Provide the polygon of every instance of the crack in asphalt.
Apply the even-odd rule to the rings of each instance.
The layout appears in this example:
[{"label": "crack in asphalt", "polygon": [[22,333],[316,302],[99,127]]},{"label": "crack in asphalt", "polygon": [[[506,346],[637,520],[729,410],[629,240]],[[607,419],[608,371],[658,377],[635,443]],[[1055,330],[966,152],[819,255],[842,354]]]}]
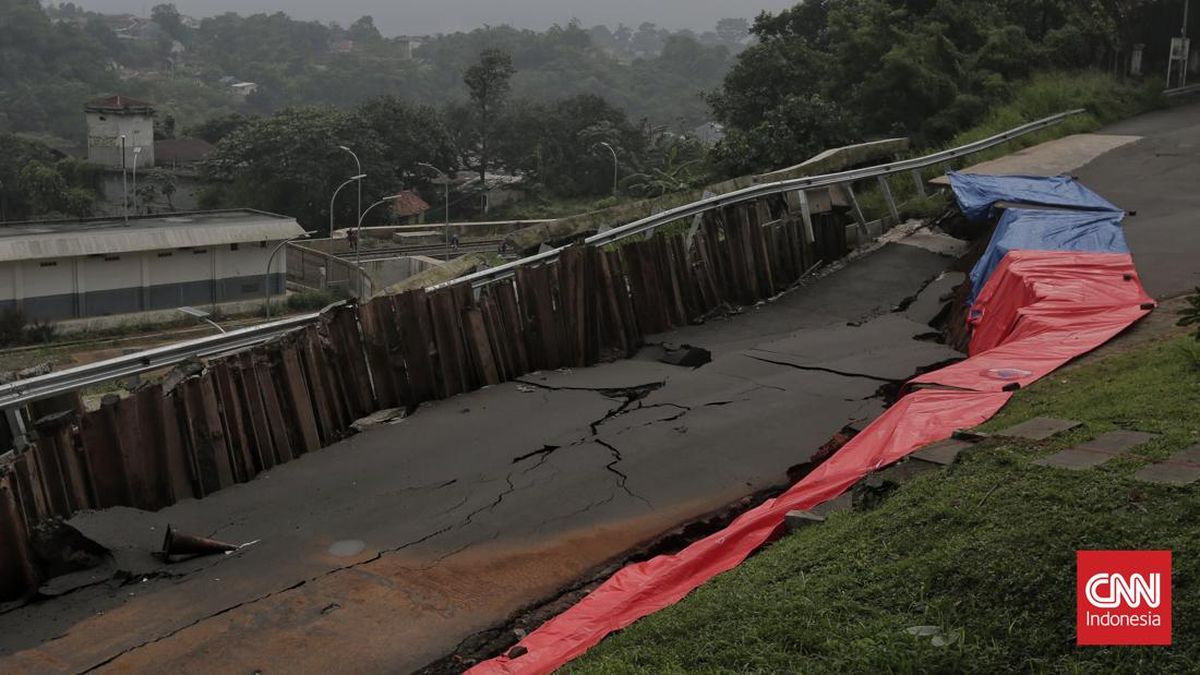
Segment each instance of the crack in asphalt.
[{"label": "crack in asphalt", "polygon": [[[535,458],[537,462],[519,471],[523,475],[541,468],[559,450],[593,442],[607,450],[611,460],[603,466],[605,470],[613,475],[616,487],[628,496],[654,508],[648,500],[631,489],[628,484],[629,476],[618,467],[625,459],[620,449],[610,442],[599,437],[600,427],[614,418],[638,410],[656,408],[677,408],[679,414],[638,425],[647,426],[678,420],[693,411],[693,407],[670,402],[645,405],[642,401],[651,393],[665,386],[666,380],[625,388],[561,387],[519,379],[515,382],[548,390],[591,391],[622,402],[601,418],[588,424],[591,434],[565,446],[550,444],[513,458],[511,464],[514,468],[504,477],[506,487],[498,492],[490,502],[473,510],[457,521],[394,547],[379,550],[373,556],[349,565],[340,566],[287,586],[221,609],[170,631],[160,636],[129,647],[87,668],[82,672],[89,672],[112,663],[129,653],[171,638],[188,629],[228,613],[298,589],[308,584],[345,571],[376,562],[384,557],[418,545],[451,531],[471,526],[480,514],[493,511],[512,493],[535,484],[518,487],[514,482],[517,466]],[[816,366],[803,366],[753,355],[745,354],[759,361],[797,369],[827,372],[841,376],[861,378],[888,383],[898,381],[859,373],[852,373]],[[614,489],[604,498],[595,500],[568,514],[560,515],[541,524],[540,529],[551,523],[571,518],[614,501],[618,492]],[[483,542],[472,541],[439,556],[425,566],[412,569],[427,570],[447,559]],[[412,490],[445,488],[458,482],[450,479],[440,483],[408,488]],[[698,407],[718,407],[749,399],[710,401]],[[466,494],[458,503],[441,512],[447,515],[461,508],[470,500]],[[754,382],[756,389],[787,390],[783,388]],[[238,522],[234,521],[216,528],[214,534]],[[498,532],[490,538],[496,539]]]},{"label": "crack in asphalt", "polygon": [[652,504],[643,497],[633,492],[627,485],[628,476],[616,468],[617,464],[624,460],[620,451],[613,445],[599,438],[594,438],[593,441],[609,450],[614,459],[605,466],[606,470],[614,474],[618,477],[618,485],[625,493],[634,498],[653,508]]},{"label": "crack in asphalt", "polygon": [[746,353],[747,357],[759,361],[776,365],[790,367],[796,369],[809,371],[824,372],[844,377],[865,379],[890,384],[899,384],[905,380],[900,380],[859,373],[847,372],[820,366],[806,365],[801,365],[783,361],[774,360],[756,355],[752,354]]},{"label": "crack in asphalt", "polygon": [[[470,525],[478,514],[492,510],[502,502],[505,497],[517,489],[512,481],[513,471],[505,477],[507,488],[501,491],[492,502],[472,511],[463,519],[400,545],[378,551],[371,557],[352,564],[336,567],[288,586],[235,604],[204,616],[157,637],[126,648],[109,657],[78,672],[89,673],[110,664],[125,655],[156,643],[169,639],[190,628],[230,612],[300,588],[308,584],[339,573],[373,563],[388,555],[418,545],[447,532]],[[442,512],[447,515],[467,502],[468,497],[464,497],[460,504]],[[445,555],[442,559],[467,548],[476,542],[472,542],[455,551]],[[438,487],[445,487],[456,481],[448,481]]]},{"label": "crack in asphalt", "polygon": [[624,398],[636,394],[640,399],[649,393],[665,386],[667,380],[662,380],[626,387],[585,387],[555,386],[518,377],[511,381],[517,384],[523,384],[551,391],[579,391],[594,392],[606,397],[616,399]]}]

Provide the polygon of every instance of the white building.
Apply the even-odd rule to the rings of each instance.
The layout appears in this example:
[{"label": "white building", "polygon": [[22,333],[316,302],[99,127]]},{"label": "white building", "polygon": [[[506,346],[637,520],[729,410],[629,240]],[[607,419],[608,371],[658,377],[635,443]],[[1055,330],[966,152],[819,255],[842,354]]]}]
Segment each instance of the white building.
[{"label": "white building", "polygon": [[138,160],[142,166],[149,167],[155,164],[153,116],[155,107],[150,103],[117,95],[90,101],[85,106],[88,143],[87,153],[88,162],[114,168],[122,168],[122,138],[124,138],[125,166],[132,167],[135,160],[135,148],[140,154]]},{"label": "white building", "polygon": [[61,320],[264,299],[266,293],[282,294],[286,287],[286,254],[276,254],[267,277],[268,258],[280,243],[304,233],[294,218],[250,210],[228,210],[130,218],[127,224],[122,218],[56,222],[38,221],[9,224],[0,228],[0,310],[18,308],[30,319]]},{"label": "white building", "polygon": [[244,99],[258,91],[258,84],[253,82],[237,82],[230,85],[232,92],[237,96]]}]

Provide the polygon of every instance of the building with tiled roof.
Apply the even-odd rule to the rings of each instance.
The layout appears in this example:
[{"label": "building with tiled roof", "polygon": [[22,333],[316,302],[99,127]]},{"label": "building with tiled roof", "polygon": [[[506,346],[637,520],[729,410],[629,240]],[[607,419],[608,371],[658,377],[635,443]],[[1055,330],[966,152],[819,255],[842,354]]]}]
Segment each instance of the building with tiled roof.
[{"label": "building with tiled roof", "polygon": [[401,218],[417,216],[430,209],[430,205],[412,190],[400,192],[397,198],[392,203],[392,210],[393,214]]},{"label": "building with tiled roof", "polygon": [[84,105],[87,127],[87,157],[89,162],[113,168],[130,167],[136,162],[142,166],[149,167],[155,164],[153,117],[155,104],[119,95],[115,95],[91,100]]}]

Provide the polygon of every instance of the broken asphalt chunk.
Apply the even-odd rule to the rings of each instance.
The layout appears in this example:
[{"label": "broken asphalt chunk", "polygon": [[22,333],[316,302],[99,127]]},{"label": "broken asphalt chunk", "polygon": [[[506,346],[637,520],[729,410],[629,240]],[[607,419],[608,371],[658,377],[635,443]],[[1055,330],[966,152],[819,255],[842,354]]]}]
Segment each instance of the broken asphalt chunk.
[{"label": "broken asphalt chunk", "polygon": [[689,345],[684,345],[674,349],[664,348],[664,354],[658,358],[660,362],[683,367],[698,368],[712,361],[711,353],[706,349]]}]

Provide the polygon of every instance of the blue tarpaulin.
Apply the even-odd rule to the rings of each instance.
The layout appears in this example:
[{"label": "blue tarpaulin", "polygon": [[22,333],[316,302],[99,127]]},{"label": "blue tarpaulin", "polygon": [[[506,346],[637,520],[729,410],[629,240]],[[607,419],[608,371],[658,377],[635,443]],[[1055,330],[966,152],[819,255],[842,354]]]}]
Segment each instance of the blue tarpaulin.
[{"label": "blue tarpaulin", "polygon": [[969,301],[973,303],[994,270],[1009,251],[1025,250],[1122,253],[1130,252],[1121,228],[1123,212],[1076,211],[1055,211],[1009,208],[1001,216],[988,247],[971,272],[972,292]]},{"label": "blue tarpaulin", "polygon": [[954,193],[962,212],[969,220],[978,221],[988,217],[993,205],[1000,201],[1038,206],[1060,207],[1090,211],[1123,211],[1070,177],[998,176],[950,172],[948,176]]}]

